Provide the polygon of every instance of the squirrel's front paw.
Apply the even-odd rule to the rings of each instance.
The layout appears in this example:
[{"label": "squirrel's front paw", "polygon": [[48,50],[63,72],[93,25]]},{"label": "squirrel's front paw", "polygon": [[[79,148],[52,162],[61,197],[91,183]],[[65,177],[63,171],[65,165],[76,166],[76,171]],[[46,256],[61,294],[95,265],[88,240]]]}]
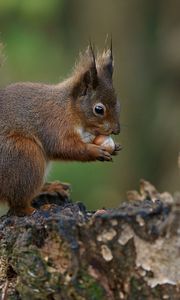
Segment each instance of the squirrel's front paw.
[{"label": "squirrel's front paw", "polygon": [[119,151],[121,151],[123,147],[121,147],[123,146],[118,143],[115,143],[115,148],[112,154],[110,155],[117,155]]},{"label": "squirrel's front paw", "polygon": [[100,146],[98,146],[94,144],[88,144],[87,147],[88,153],[89,151],[90,157],[93,159],[91,160],[107,161],[112,161],[112,158],[110,153],[106,151],[106,149]]}]

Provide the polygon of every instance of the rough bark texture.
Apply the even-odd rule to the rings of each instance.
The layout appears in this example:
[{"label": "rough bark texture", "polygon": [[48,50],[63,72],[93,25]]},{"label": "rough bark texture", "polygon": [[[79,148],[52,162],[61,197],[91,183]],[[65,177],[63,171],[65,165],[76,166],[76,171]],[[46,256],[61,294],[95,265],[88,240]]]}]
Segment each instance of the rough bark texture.
[{"label": "rough bark texture", "polygon": [[34,202],[40,206],[33,215],[28,217],[4,216],[0,218],[0,282],[2,299],[21,299],[26,300],[39,299],[87,300],[112,299],[180,299],[180,203],[178,194],[174,199],[167,193],[159,194],[154,187],[147,182],[141,180],[140,189],[140,194],[135,191],[128,193],[128,201],[123,203],[119,208],[95,213],[88,212],[82,203],[73,203],[68,199],[62,199],[58,194],[42,195]]}]

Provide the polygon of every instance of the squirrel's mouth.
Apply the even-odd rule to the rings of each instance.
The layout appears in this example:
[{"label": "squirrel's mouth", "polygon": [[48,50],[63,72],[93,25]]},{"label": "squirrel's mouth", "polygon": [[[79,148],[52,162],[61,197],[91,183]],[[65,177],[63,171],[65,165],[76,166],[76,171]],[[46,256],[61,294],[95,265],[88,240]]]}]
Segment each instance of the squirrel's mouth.
[{"label": "squirrel's mouth", "polygon": [[97,130],[96,130],[92,132],[88,131],[85,131],[81,132],[81,138],[83,142],[88,143],[92,143],[95,138],[100,135],[106,135],[108,136],[112,133],[107,133],[107,132],[105,133],[101,131]]},{"label": "squirrel's mouth", "polygon": [[92,134],[95,136],[101,135],[105,135],[108,136],[112,134],[112,130],[108,129],[110,130],[105,130],[101,128],[95,128],[92,130]]},{"label": "squirrel's mouth", "polygon": [[90,143],[94,141],[92,140],[96,139],[94,138],[100,135],[104,135],[109,136],[111,133],[112,135],[112,130],[108,130],[108,132],[106,129],[106,131],[101,128],[90,128],[86,129],[80,126],[77,126],[76,128],[76,132],[77,132],[81,139],[84,143]]}]

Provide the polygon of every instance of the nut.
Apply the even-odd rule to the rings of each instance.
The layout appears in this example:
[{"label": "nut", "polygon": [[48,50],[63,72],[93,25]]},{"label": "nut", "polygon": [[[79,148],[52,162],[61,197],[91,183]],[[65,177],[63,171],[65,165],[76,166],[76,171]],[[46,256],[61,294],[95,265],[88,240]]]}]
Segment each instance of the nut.
[{"label": "nut", "polygon": [[96,137],[93,142],[94,144],[104,147],[108,153],[109,152],[111,155],[112,153],[115,149],[115,144],[113,140],[110,136],[108,136],[100,135]]}]

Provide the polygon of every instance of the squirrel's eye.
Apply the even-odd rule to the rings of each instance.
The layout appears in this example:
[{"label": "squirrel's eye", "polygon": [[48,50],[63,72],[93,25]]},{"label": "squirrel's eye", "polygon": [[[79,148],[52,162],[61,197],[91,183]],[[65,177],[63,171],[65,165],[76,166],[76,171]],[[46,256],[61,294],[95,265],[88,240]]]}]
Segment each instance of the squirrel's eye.
[{"label": "squirrel's eye", "polygon": [[98,115],[103,116],[105,112],[105,106],[101,103],[96,104],[93,108],[93,111],[96,116],[100,116]]}]

